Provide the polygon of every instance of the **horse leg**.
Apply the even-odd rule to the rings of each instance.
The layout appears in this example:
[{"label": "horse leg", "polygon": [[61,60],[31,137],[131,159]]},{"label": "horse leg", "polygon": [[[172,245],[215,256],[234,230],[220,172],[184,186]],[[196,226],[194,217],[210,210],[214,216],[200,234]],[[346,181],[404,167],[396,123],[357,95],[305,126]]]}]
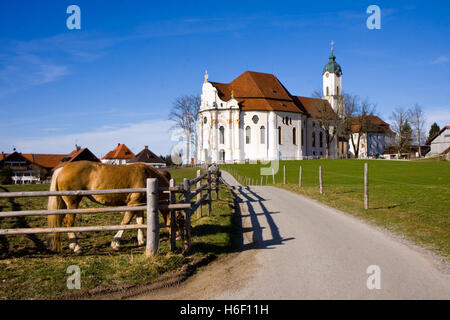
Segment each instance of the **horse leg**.
[{"label": "horse leg", "polygon": [[[111,243],[111,247],[115,250],[119,250],[120,248],[120,241],[123,234],[124,230],[119,230],[113,238],[113,239]],[[122,220],[121,225],[125,225],[129,224],[132,219],[134,215],[134,212],[132,211],[126,211]]]},{"label": "horse leg", "polygon": [[[78,244],[76,234],[72,232],[68,232],[69,244],[69,249],[73,250],[76,254],[81,252],[81,248]],[[77,209],[80,201],[81,201],[81,198],[65,197],[63,197],[64,202],[65,201],[67,209]],[[73,226],[75,222],[75,214],[67,214],[66,216],[65,214],[65,219],[66,227],[69,227],[68,228]]]},{"label": "horse leg", "polygon": [[[75,233],[71,232],[68,233],[69,243],[69,249],[74,251],[74,252],[78,253],[81,251],[81,247],[78,245],[77,240]],[[68,227],[68,228],[73,226],[75,221],[75,214],[67,214],[65,217],[66,227]]]},{"label": "horse leg", "polygon": [[[143,230],[142,229],[138,229],[137,235],[138,245],[140,246],[144,245],[145,242]],[[139,224],[143,224],[144,220],[144,216],[143,218],[144,212],[142,211],[140,211],[136,213],[137,217],[136,218],[136,223]]]}]

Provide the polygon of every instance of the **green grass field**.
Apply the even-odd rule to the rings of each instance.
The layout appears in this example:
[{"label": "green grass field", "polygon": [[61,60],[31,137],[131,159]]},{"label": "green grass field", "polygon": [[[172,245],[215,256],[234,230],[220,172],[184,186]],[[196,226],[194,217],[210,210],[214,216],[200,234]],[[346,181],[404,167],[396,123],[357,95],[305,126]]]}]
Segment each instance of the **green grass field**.
[{"label": "green grass field", "polygon": [[[126,231],[122,239],[120,251],[111,250],[110,243],[115,232],[81,233],[78,240],[84,251],[79,255],[70,252],[68,248],[67,236],[63,234],[63,254],[57,254],[47,251],[46,235],[12,236],[0,236],[0,299],[49,298],[74,292],[66,287],[67,274],[66,270],[69,265],[78,265],[81,270],[81,291],[118,284],[130,284],[146,282],[157,278],[162,274],[177,269],[196,258],[201,258],[211,253],[218,255],[226,254],[233,250],[231,235],[234,229],[229,204],[232,198],[228,190],[222,185],[219,194],[220,201],[213,201],[213,213],[211,217],[205,216],[197,220],[195,213],[192,217],[192,249],[189,255],[182,255],[182,241],[177,242],[178,251],[174,253],[169,252],[169,235],[165,228],[161,231],[160,254],[148,260],[144,255],[144,247],[137,247],[136,231]],[[21,198],[13,200],[0,199],[0,211],[46,209],[47,198]],[[100,225],[118,225],[123,217],[122,213],[78,214],[75,226]],[[11,228],[46,227],[46,217],[27,217],[25,218],[8,218],[0,219],[0,229]],[[0,192],[48,190],[49,185],[9,185],[0,187]],[[196,168],[189,168],[170,171],[179,184],[184,177],[191,179],[195,176]],[[84,198],[80,208],[99,206]],[[203,214],[208,213],[206,204],[203,208]]]},{"label": "green grass field", "polygon": [[[450,255],[450,163],[443,161],[400,161],[364,160],[305,160],[303,161],[281,161],[278,172],[275,176],[276,186],[299,193],[356,216],[401,235],[436,252],[449,259]],[[253,178],[256,184],[260,185],[260,164],[244,164],[242,165],[224,165],[223,168],[233,174],[243,184],[245,177]],[[370,206],[369,210],[364,210],[363,181],[364,162],[369,163],[369,190]],[[318,166],[322,166],[323,173],[324,195],[319,194]],[[298,186],[300,164],[303,169],[302,188]],[[283,166],[286,167],[287,184],[283,186]],[[267,182],[272,185],[272,176],[269,176]],[[267,179],[263,177],[263,185]]]}]

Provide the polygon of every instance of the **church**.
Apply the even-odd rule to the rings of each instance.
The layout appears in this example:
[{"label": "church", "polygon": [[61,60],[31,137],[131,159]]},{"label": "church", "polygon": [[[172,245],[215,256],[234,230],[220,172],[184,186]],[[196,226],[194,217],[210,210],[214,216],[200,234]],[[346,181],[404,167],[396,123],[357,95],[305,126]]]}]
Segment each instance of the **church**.
[{"label": "church", "polygon": [[[325,141],[325,133],[319,122],[323,108],[334,114],[342,93],[342,70],[332,52],[328,62],[322,71],[324,98],[316,98],[292,95],[273,74],[250,71],[246,71],[229,83],[210,82],[207,72],[202,87],[201,102],[198,129],[198,153],[197,158],[200,163],[238,163],[250,161],[297,160],[325,157],[327,145]],[[328,144],[328,154],[330,158],[338,158],[338,140],[335,136]]]}]

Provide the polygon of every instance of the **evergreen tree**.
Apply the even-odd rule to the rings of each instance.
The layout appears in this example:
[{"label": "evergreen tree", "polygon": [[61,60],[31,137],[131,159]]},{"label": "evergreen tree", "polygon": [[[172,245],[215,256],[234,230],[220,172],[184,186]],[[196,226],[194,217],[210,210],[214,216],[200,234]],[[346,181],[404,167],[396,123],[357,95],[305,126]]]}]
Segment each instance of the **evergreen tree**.
[{"label": "evergreen tree", "polygon": [[440,127],[438,126],[436,122],[434,122],[431,126],[430,130],[429,131],[429,135],[427,140],[431,139],[432,137],[440,131]]}]

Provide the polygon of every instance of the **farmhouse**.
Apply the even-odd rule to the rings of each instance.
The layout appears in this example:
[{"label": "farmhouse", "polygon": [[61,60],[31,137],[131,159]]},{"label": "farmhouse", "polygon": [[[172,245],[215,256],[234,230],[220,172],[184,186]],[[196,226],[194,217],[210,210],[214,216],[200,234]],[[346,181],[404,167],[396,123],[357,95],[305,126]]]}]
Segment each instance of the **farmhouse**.
[{"label": "farmhouse", "polygon": [[101,162],[100,161],[88,148],[81,148],[80,146],[76,146],[76,148],[68,155],[63,158],[58,165],[53,168],[53,170],[54,170],[67,164],[72,162],[84,160],[97,162]]},{"label": "farmhouse", "polygon": [[12,173],[11,178],[14,184],[34,183],[41,182],[50,174],[52,169],[67,155],[61,154],[37,154],[31,153],[27,154],[23,154],[14,150],[14,152],[9,154],[2,153],[0,156],[0,168],[7,166],[11,168]]},{"label": "farmhouse", "polygon": [[150,150],[149,151],[148,146],[145,146],[143,150],[137,154],[134,158],[130,159],[127,163],[138,163],[136,162],[146,163],[153,166],[157,168],[166,166],[166,163],[159,157]]},{"label": "farmhouse", "polygon": [[117,147],[113,150],[107,153],[101,160],[102,163],[111,164],[117,164],[115,165],[125,164],[130,160],[135,157],[135,154],[124,144],[122,144],[118,143]]},{"label": "farmhouse", "polygon": [[[359,158],[377,157],[385,152],[390,144],[394,134],[390,128],[389,124],[388,124],[378,117],[370,115],[363,119],[360,116],[352,118],[352,135],[349,142],[349,152],[352,158],[356,156]],[[361,130],[363,126],[367,127],[362,132]]]},{"label": "farmhouse", "polygon": [[431,156],[441,154],[447,154],[450,147],[450,126],[445,126],[437,133],[426,142],[427,145],[430,145],[431,149],[429,153],[428,152],[426,156]]}]

